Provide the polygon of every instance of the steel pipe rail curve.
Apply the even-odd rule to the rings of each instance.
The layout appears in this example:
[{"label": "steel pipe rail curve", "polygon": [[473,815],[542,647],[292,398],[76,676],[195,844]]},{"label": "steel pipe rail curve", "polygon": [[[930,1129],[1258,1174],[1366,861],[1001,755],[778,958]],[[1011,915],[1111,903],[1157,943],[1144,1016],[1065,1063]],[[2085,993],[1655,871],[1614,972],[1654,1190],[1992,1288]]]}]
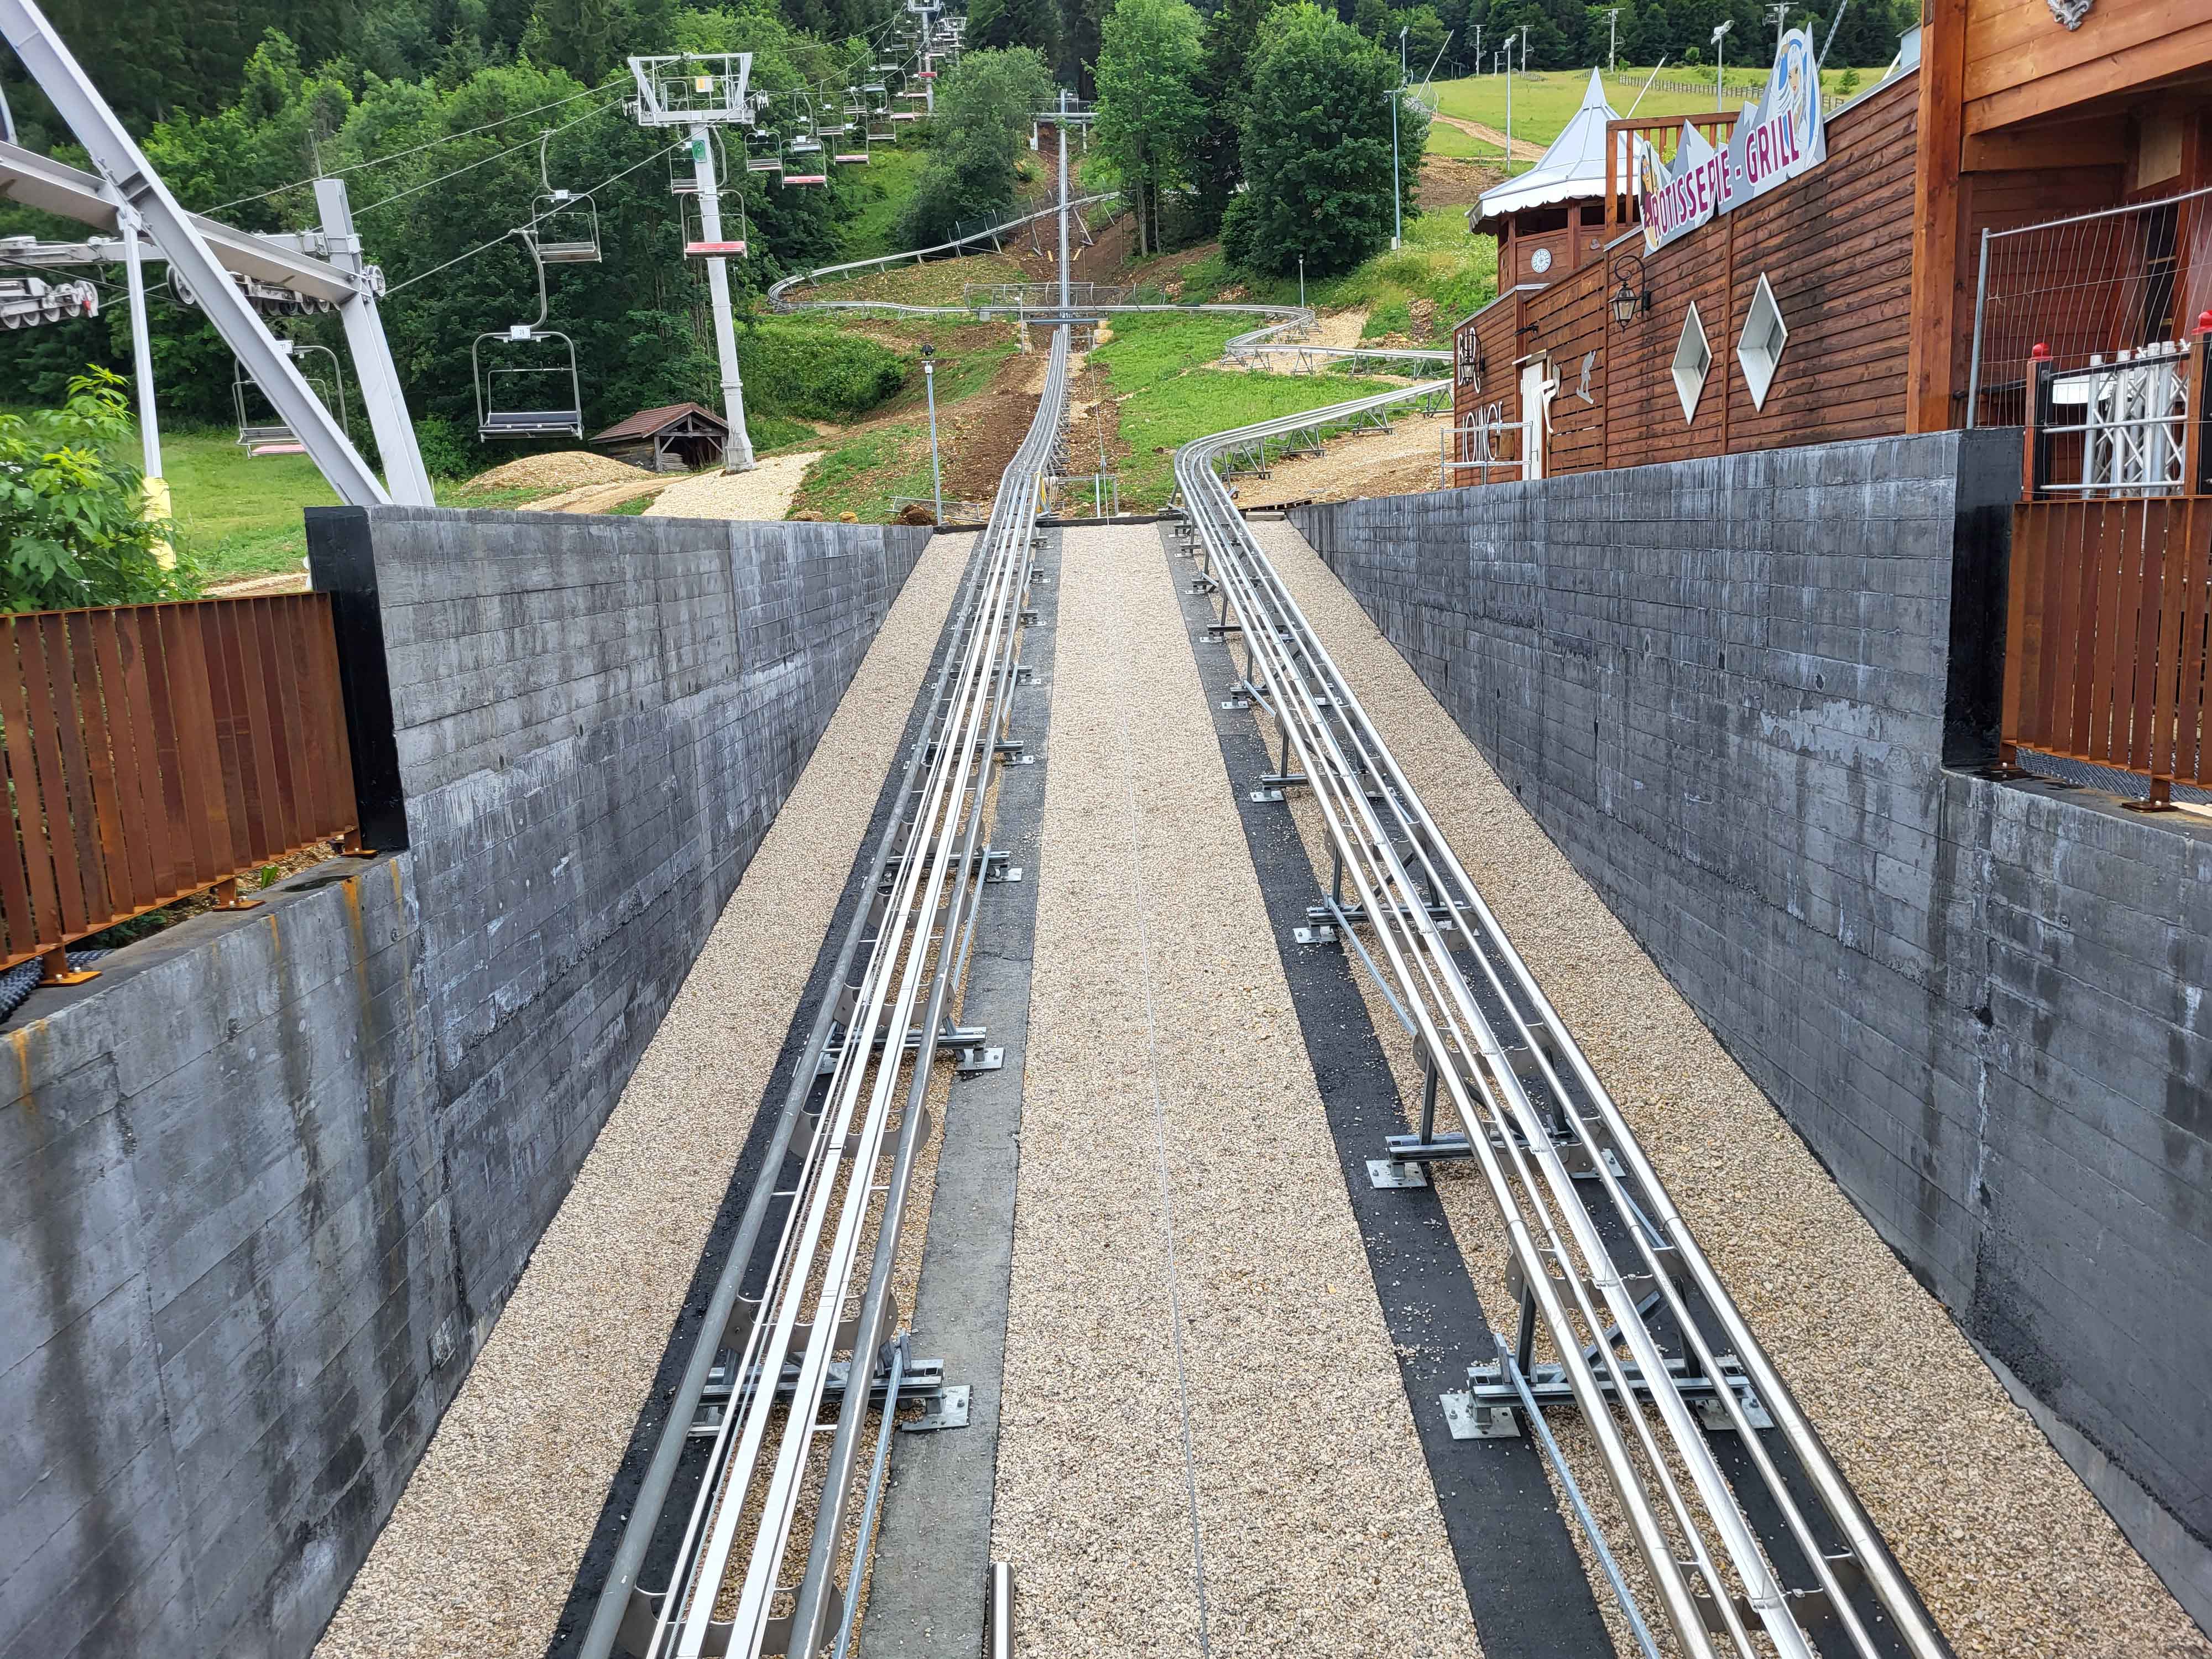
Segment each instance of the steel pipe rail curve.
[{"label": "steel pipe rail curve", "polygon": [[[878,840],[826,995],[580,1650],[585,1659],[700,1659],[706,1655],[806,1659],[848,1644],[862,1577],[841,1588],[836,1575],[867,1417],[880,1383],[879,1434],[889,1434],[907,1360],[890,1283],[914,1164],[927,1133],[927,1096],[933,1060],[951,1036],[951,1001],[964,975],[988,860],[981,843],[985,801],[1014,685],[1040,495],[1066,415],[1069,337],[1056,331],[1039,410],[1003,482],[963,582],[958,622],[888,821]],[[708,1441],[696,1498],[680,1513],[668,1501],[687,1441]],[[817,1492],[804,1569],[786,1575],[800,1510],[810,1490]],[[775,1206],[785,1206],[758,1291],[745,1289]],[[638,1575],[653,1546],[673,1564],[665,1589],[645,1589]],[[878,1449],[858,1547],[864,1553],[886,1465]],[[834,1427],[819,1420],[842,1364],[844,1380]],[[726,1404],[702,1419],[700,1408],[716,1375]]]},{"label": "steel pipe rail curve", "polygon": [[[1443,1089],[1465,1129],[1448,1150],[1477,1163],[1504,1218],[1522,1322],[1518,1344],[1499,1336],[1499,1377],[1525,1386],[1540,1321],[1682,1652],[1693,1658],[1774,1653],[1808,1659],[1817,1651],[1806,1624],[1831,1616],[1862,1659],[1881,1653],[1850,1590],[1862,1584],[1912,1659],[1942,1659],[1949,1649],[1663,1188],[1634,1133],[1443,836],[1350,686],[1251,534],[1214,467],[1220,459],[1329,417],[1341,420],[1449,388],[1439,381],[1207,436],[1177,452],[1176,481],[1212,580],[1245,647],[1244,688],[1283,729],[1283,775],[1302,774],[1325,819],[1336,871],[1328,907],[1413,1037],[1429,1091]],[[1784,1524],[1761,1539],[1695,1421],[1684,1383],[1701,1377],[1752,1467],[1740,1474]],[[1761,1406],[1806,1477],[1839,1552],[1818,1537],[1753,1424]],[[1633,1252],[1609,1244],[1577,1182],[1598,1186]],[[1446,1156],[1425,1115],[1422,1134],[1393,1155]],[[1679,1335],[1679,1358],[1662,1351],[1661,1320]],[[1770,1553],[1786,1542],[1798,1564],[1794,1574]],[[1626,1583],[1614,1589],[1639,1626]]]},{"label": "steel pipe rail curve", "polygon": [[[909,261],[919,264],[940,256],[957,256],[975,243],[994,240],[1042,218],[1056,217],[1061,210],[1057,201],[1050,206],[945,242],[883,256],[826,265],[783,277],[769,287],[765,295],[772,309],[783,312],[832,303],[851,306],[867,302],[791,301],[787,297],[794,288],[892,266]],[[1070,212],[1117,198],[1119,192],[1101,192],[1073,199],[1066,204]],[[965,314],[970,307],[899,307],[902,310]]]}]

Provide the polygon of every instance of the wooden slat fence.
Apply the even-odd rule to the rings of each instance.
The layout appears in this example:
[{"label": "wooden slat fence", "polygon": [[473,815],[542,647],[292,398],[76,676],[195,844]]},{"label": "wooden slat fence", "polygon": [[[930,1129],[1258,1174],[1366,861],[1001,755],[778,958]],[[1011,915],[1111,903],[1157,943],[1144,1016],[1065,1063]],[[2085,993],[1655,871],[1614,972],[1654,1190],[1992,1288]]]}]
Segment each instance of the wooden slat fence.
[{"label": "wooden slat fence", "polygon": [[64,945],[356,828],[356,808],[328,595],[299,594],[0,617],[0,738],[15,831],[15,855],[0,857],[1,968],[45,957],[51,978],[64,971]]},{"label": "wooden slat fence", "polygon": [[2143,774],[2151,780],[2150,803],[2167,801],[2173,781],[2212,784],[2212,762],[2203,732],[2209,586],[2212,581],[2212,497],[2169,497],[2025,501],[2014,507],[2002,728],[2006,763],[2020,746]]}]

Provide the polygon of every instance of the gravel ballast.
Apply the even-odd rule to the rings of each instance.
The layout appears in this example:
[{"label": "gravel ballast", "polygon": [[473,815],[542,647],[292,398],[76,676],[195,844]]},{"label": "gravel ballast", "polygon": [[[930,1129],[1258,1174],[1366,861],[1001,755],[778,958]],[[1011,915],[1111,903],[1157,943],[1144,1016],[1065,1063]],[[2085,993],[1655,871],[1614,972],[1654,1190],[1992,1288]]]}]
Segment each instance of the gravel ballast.
[{"label": "gravel ballast", "polygon": [[1156,532],[1150,527],[1068,531],[1062,571],[995,1514],[996,1553],[1015,1565],[1018,1652],[1029,1656],[1129,1653],[1475,1655],[1475,1637],[1406,1401]]},{"label": "gravel ballast", "polygon": [[778,1057],[941,629],[972,538],[939,537],[916,565],[807,765],[732,896],[317,1650],[325,1659],[538,1654],[547,1646]]},{"label": "gravel ballast", "polygon": [[[1620,1104],[1679,1208],[1962,1659],[2212,1655],[2208,1644],[2026,1413],[2015,1407],[1942,1305],[1921,1288],[1755,1085],[1751,1083],[1293,528],[1264,522],[1253,529],[1443,830]],[[1486,1197],[1453,1217],[1480,1284],[1492,1276],[1496,1238],[1462,1224],[1488,1206]]]}]

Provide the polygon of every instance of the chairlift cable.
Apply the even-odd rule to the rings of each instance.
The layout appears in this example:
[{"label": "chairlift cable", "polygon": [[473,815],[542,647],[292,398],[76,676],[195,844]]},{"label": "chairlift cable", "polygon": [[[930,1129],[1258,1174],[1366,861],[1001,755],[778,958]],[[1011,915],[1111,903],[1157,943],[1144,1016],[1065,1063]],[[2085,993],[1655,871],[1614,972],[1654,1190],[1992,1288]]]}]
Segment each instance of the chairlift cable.
[{"label": "chairlift cable", "polygon": [[[526,226],[513,228],[447,261],[388,287],[384,297],[387,299],[418,282],[445,270],[494,247],[502,245],[521,232],[534,231],[538,219],[534,216]],[[688,143],[687,140],[672,144],[576,195],[576,200],[588,198],[645,166],[656,162]]]},{"label": "chairlift cable", "polygon": [[[556,100],[505,116],[476,127],[446,135],[385,155],[374,157],[320,175],[333,178],[345,177],[499,127],[518,119],[561,107],[586,97],[618,89],[628,83],[627,75],[611,77],[599,85]],[[209,216],[223,213],[231,208],[310,185],[315,181],[307,178],[234,199],[203,211]]]},{"label": "chairlift cable", "polygon": [[610,102],[521,143],[492,153],[421,183],[402,190],[354,210],[356,218],[443,183],[463,173],[541,143],[544,139],[572,128],[613,106]]}]

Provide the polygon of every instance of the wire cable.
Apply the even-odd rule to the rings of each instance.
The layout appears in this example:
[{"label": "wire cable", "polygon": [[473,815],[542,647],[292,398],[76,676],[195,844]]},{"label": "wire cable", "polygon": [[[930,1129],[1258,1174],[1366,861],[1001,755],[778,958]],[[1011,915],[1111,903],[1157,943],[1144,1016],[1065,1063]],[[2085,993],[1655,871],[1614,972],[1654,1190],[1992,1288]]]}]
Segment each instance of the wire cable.
[{"label": "wire cable", "polygon": [[[387,288],[384,297],[387,299],[415,283],[455,266],[518,235],[533,233],[544,216],[534,214],[525,225],[514,227],[465,252]],[[656,150],[633,165],[571,198],[571,202],[586,199],[638,170],[660,160],[689,143],[686,139]]]},{"label": "wire cable", "polygon": [[592,110],[560,125],[518,143],[494,152],[425,181],[395,192],[354,210],[356,217],[410,197],[481,167],[538,144],[545,137],[565,131],[612,107],[611,104]]},{"label": "wire cable", "polygon": [[[623,77],[611,76],[607,81],[567,97],[519,112],[462,131],[448,134],[386,155],[374,157],[319,175],[323,177],[343,177],[489,131],[518,119],[561,107],[617,86]],[[210,217],[234,207],[313,185],[313,179],[295,181],[234,199],[204,210]]]}]

